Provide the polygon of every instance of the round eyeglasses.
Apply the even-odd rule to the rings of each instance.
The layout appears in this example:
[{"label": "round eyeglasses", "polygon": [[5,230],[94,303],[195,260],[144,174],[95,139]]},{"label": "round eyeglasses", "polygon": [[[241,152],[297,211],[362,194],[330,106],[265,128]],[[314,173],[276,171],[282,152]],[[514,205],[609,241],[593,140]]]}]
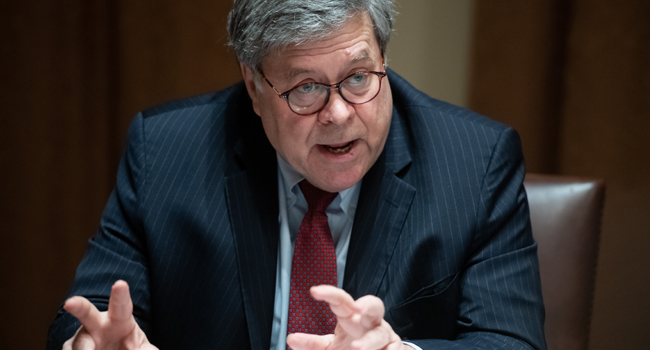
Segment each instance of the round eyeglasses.
[{"label": "round eyeglasses", "polygon": [[289,107],[294,113],[305,116],[317,113],[324,109],[329,100],[332,87],[338,88],[339,93],[344,100],[351,104],[362,104],[370,102],[380,93],[382,78],[386,76],[386,72],[365,71],[361,71],[352,74],[336,84],[328,84],[316,82],[309,82],[300,84],[281,94],[262,73],[262,76],[279,97],[285,99]]}]

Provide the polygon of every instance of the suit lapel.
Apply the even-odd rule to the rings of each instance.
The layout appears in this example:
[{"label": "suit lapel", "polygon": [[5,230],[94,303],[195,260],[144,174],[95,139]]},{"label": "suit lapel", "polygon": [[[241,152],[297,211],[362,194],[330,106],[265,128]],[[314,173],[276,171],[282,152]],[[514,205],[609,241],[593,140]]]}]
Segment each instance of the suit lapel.
[{"label": "suit lapel", "polygon": [[393,253],[395,245],[399,237],[415,193],[416,189],[397,175],[406,170],[411,162],[410,154],[404,137],[399,113],[394,108],[390,132],[383,152],[375,164],[366,175],[363,180],[349,247],[344,280],[344,289],[356,299],[367,294],[376,295]]},{"label": "suit lapel", "polygon": [[240,117],[244,122],[241,135],[245,135],[235,146],[239,164],[243,165],[243,170],[226,177],[226,193],[228,209],[233,231],[238,263],[239,276],[251,347],[257,350],[269,349],[270,345],[273,315],[277,258],[279,235],[278,214],[277,165],[274,150],[266,138],[258,118],[253,115],[255,119]]}]

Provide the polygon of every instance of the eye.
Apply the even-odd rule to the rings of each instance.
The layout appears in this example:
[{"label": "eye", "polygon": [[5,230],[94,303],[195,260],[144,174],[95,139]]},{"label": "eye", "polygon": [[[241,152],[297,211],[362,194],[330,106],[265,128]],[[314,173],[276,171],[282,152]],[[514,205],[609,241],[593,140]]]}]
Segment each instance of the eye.
[{"label": "eye", "polygon": [[347,85],[349,89],[350,88],[356,89],[365,86],[368,82],[368,74],[364,72],[360,72],[360,73],[354,75],[345,80],[345,85]]},{"label": "eye", "polygon": [[305,85],[299,86],[297,90],[302,93],[308,93],[313,92],[314,88],[315,90],[315,85],[313,84],[307,84]]}]

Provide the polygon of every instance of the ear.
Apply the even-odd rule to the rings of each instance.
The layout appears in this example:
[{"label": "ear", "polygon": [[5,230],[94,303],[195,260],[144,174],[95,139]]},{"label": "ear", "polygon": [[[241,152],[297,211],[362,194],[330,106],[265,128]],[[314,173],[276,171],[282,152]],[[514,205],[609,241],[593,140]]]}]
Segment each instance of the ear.
[{"label": "ear", "polygon": [[257,89],[254,78],[254,74],[252,70],[247,66],[240,62],[240,68],[242,73],[243,79],[247,89],[249,95],[252,101],[254,112],[259,116],[261,116],[260,111],[259,100],[261,96],[258,96],[261,94]]}]

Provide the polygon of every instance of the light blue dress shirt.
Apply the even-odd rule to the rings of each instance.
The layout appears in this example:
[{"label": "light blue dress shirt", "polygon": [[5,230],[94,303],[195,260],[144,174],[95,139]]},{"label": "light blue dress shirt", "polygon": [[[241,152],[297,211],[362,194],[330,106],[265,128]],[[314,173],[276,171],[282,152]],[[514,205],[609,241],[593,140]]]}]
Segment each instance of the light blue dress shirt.
[{"label": "light blue dress shirt", "polygon": [[[278,154],[278,175],[279,219],[280,231],[279,250],[276,273],[276,287],[271,345],[271,349],[280,350],[286,350],[286,342],[292,257],[294,244],[299,227],[307,210],[307,203],[298,185],[304,178],[301,174],[296,171],[283,159]],[[343,283],[345,266],[353,222],[359,195],[361,181],[350,188],[340,192],[326,210],[329,224],[336,250],[337,264],[337,284],[340,289]]]},{"label": "light blue dress shirt", "polygon": [[[281,157],[277,154],[278,172],[279,224],[280,230],[279,250],[276,273],[276,282],[271,346],[271,350],[285,350],[286,346],[291,270],[294,243],[302,220],[307,210],[307,202],[297,184],[305,178],[295,170]],[[342,288],[349,243],[361,186],[361,180],[351,187],[339,193],[328,207],[326,213],[336,250],[337,264],[337,286]]]}]

